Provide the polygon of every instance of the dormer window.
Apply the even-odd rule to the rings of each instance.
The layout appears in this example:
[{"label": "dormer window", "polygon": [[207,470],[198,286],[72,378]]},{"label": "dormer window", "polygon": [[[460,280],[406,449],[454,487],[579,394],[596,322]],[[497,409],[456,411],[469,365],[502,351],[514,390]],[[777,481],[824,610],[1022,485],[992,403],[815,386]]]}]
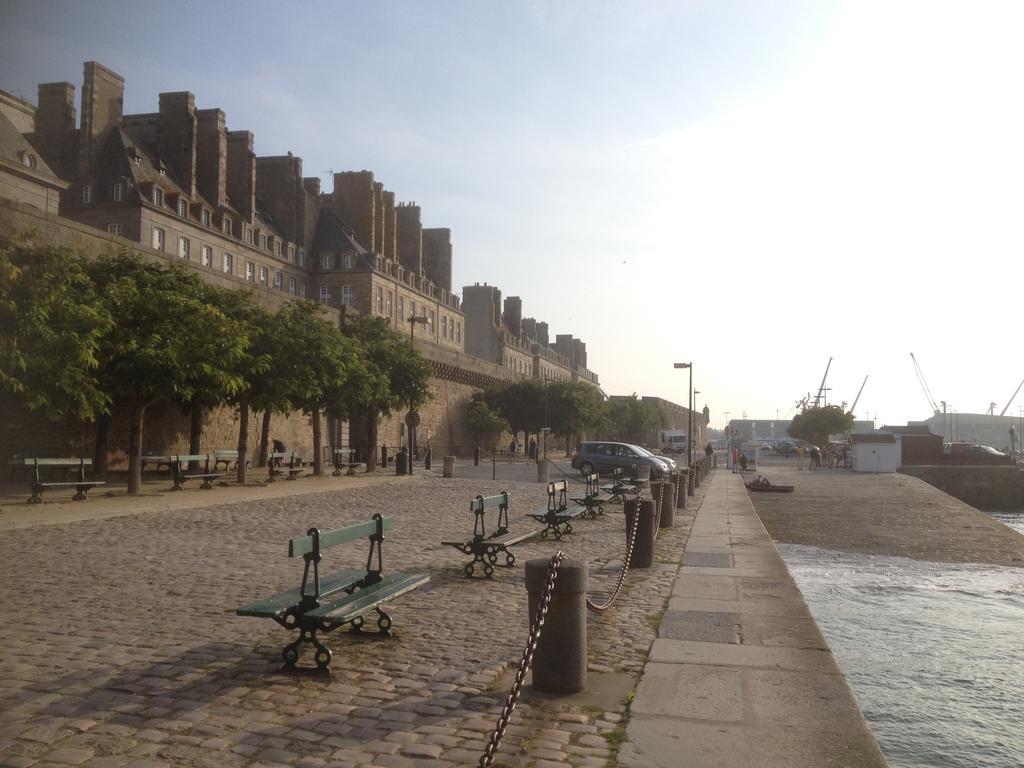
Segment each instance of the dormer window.
[{"label": "dormer window", "polygon": [[158,207],[163,207],[164,199],[164,191],[159,187],[154,186],[153,191],[153,203]]},{"label": "dormer window", "polygon": [[231,219],[225,216],[222,221],[222,231],[225,235],[229,236],[233,236],[233,223]]},{"label": "dormer window", "polygon": [[92,186],[87,184],[82,187],[82,204],[92,204]]},{"label": "dormer window", "polygon": [[209,227],[211,223],[211,212],[207,209],[203,209],[201,212],[201,221],[202,225]]},{"label": "dormer window", "polygon": [[253,231],[251,227],[245,226],[244,229],[244,238],[246,243],[251,244],[253,243]]},{"label": "dormer window", "polygon": [[274,252],[279,258],[281,255],[281,243],[279,239],[274,239]]},{"label": "dormer window", "polygon": [[122,202],[125,198],[125,184],[122,182],[115,182],[113,186],[112,194],[114,202]]},{"label": "dormer window", "polygon": [[297,255],[298,261],[299,266],[304,266],[305,260],[305,255],[304,250],[300,248]]},{"label": "dormer window", "polygon": [[180,197],[177,204],[178,211],[178,215],[183,218],[187,218],[188,214],[188,204],[186,200]]},{"label": "dormer window", "polygon": [[34,154],[23,150],[20,154],[20,159],[23,165],[32,169],[36,168],[38,164],[37,159]]},{"label": "dormer window", "polygon": [[295,261],[295,245],[289,244],[287,251],[287,259],[290,263]]},{"label": "dormer window", "polygon": [[265,251],[267,247],[267,236],[261,233],[259,237],[259,247]]}]

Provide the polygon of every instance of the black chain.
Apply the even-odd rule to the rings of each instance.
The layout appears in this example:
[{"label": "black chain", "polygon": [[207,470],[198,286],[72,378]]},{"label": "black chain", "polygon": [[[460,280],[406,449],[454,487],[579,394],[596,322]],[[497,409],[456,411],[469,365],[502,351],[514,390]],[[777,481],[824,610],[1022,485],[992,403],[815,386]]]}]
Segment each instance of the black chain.
[{"label": "black chain", "polygon": [[534,619],[531,623],[528,641],[511,690],[486,747],[478,763],[479,768],[486,768],[491,765],[509,724],[513,712],[518,702],[526,675],[532,665],[533,659],[545,620],[557,576],[558,569],[565,555],[560,549],[552,557],[548,568],[545,587],[540,599]]},{"label": "black chain", "polygon": [[607,601],[602,604],[595,603],[588,596],[586,600],[587,608],[596,613],[603,613],[609,609],[619,594],[629,570],[635,543],[640,525],[639,520],[640,507],[642,500],[642,495],[638,494],[636,501],[636,507],[633,522],[633,528],[628,543],[625,558],[616,585]]}]

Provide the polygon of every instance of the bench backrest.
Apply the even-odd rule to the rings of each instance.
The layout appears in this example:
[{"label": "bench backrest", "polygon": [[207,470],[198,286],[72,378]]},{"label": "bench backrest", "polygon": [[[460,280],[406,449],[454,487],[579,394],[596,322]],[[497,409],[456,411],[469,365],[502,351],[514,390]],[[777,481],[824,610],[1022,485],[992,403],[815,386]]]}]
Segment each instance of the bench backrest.
[{"label": "bench backrest", "polygon": [[600,481],[598,473],[593,473],[585,476],[584,480],[586,484],[585,496],[591,497],[599,495],[599,483]]},{"label": "bench backrest", "polygon": [[567,500],[567,495],[568,485],[566,480],[561,480],[548,483],[548,508],[549,512],[554,512],[566,509],[568,505]]},{"label": "bench backrest", "polygon": [[215,459],[220,460],[224,459],[228,460],[237,460],[238,456],[238,452],[237,449],[216,449],[214,452]]},{"label": "bench backrest", "polygon": [[487,536],[484,518],[487,509],[498,509],[498,522],[497,529],[494,535],[502,535],[508,531],[508,518],[509,496],[508,491],[504,491],[500,494],[486,497],[479,495],[471,501],[470,510],[475,516],[474,525],[474,538],[481,539]]},{"label": "bench backrest", "polygon": [[289,540],[289,557],[295,557],[313,553],[317,548],[315,538],[319,538],[318,550],[322,550],[362,538],[367,538],[378,533],[393,529],[395,524],[395,516],[381,517],[381,526],[379,531],[377,520],[371,520],[341,528],[324,531],[312,528],[307,536]]},{"label": "bench backrest", "polygon": [[82,458],[34,458],[18,458],[10,460],[10,464],[17,466],[23,465],[28,466],[65,467],[77,467],[81,466],[92,467],[92,459]]},{"label": "bench backrest", "polygon": [[169,461],[173,463],[188,463],[193,461],[202,462],[207,462],[209,459],[209,454],[203,454],[201,455],[173,455],[169,457]]}]

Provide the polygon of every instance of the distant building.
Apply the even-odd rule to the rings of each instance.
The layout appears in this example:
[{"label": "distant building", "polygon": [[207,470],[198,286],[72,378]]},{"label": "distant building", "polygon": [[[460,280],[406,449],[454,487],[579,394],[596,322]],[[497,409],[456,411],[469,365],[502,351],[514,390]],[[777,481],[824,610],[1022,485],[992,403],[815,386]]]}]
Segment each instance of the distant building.
[{"label": "distant building", "polygon": [[986,414],[958,413],[939,413],[928,419],[908,422],[912,425],[923,425],[928,427],[932,433],[942,436],[945,442],[969,442],[1001,449],[1010,446],[1009,427],[1014,426],[1017,442],[1020,438],[1023,424],[1020,416],[1002,416]]}]

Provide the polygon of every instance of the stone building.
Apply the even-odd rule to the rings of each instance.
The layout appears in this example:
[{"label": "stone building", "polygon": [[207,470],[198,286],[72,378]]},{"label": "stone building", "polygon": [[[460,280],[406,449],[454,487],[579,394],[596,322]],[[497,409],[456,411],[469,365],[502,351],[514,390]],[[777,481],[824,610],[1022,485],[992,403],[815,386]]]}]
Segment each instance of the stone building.
[{"label": "stone building", "polygon": [[[522,316],[520,299],[511,296],[489,322],[490,309],[470,320],[458,295],[452,292],[453,250],[450,229],[423,227],[420,205],[401,201],[367,170],[334,173],[331,190],[322,190],[320,177],[304,177],[302,158],[292,155],[257,157],[253,132],[229,129],[221,108],[198,108],[192,92],[159,93],[155,112],[123,114],[125,79],[95,61],[84,65],[79,109],[73,83],[41,83],[36,106],[0,90],[0,234],[34,229],[43,239],[93,256],[130,247],[149,260],[180,261],[219,287],[251,290],[260,303],[272,309],[296,297],[322,302],[329,317],[342,325],[349,314],[375,314],[411,336],[432,367],[431,401],[421,409],[421,435],[445,451],[470,450],[472,441],[461,428],[461,410],[475,391],[520,376],[599,383],[596,375],[586,368],[586,345],[567,334],[550,343],[547,324]],[[47,424],[31,414],[13,413],[9,402],[1,408],[6,424],[19,424],[5,442],[6,452],[68,449],[87,456],[89,425]],[[146,450],[173,452],[186,449],[188,429],[180,414],[170,407],[152,410],[147,418]],[[273,433],[308,458],[312,442],[308,419],[298,414],[274,418]],[[204,433],[216,447],[232,447],[238,417],[224,408],[210,416]],[[408,441],[400,412],[379,424],[378,442],[393,447]],[[475,309],[492,299],[474,288],[465,293]],[[334,432],[346,443],[344,426]],[[117,442],[118,415],[111,440]]]},{"label": "stone building", "polygon": [[496,363],[517,377],[530,377],[548,381],[582,381],[598,387],[598,376],[587,368],[586,345],[570,334],[558,335],[554,346],[550,342],[548,323],[531,318],[523,318],[522,299],[516,296],[506,297],[502,303],[501,291],[495,286],[477,284],[463,287],[463,309],[465,316],[467,333],[466,350],[469,354]]}]

